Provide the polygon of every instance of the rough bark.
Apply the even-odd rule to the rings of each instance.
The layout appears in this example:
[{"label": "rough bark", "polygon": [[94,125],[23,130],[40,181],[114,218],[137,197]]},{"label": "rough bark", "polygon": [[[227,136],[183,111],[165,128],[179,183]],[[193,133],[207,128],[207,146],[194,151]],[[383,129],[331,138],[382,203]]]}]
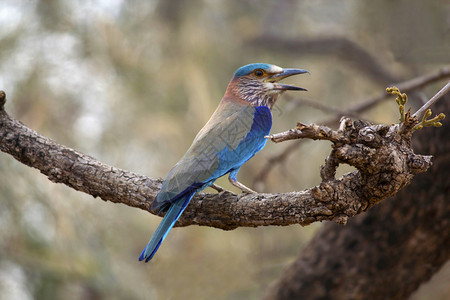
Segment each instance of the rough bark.
[{"label": "rough bark", "polygon": [[[280,279],[268,289],[265,299],[405,299],[423,283],[429,279],[450,257],[450,207],[449,203],[450,187],[450,131],[446,128],[420,130],[414,147],[420,152],[431,153],[434,157],[434,165],[428,173],[417,176],[409,186],[401,191],[394,197],[373,208],[366,213],[350,220],[346,227],[331,223],[326,224],[292,264],[286,270]],[[450,97],[446,96],[433,110],[450,114]]]},{"label": "rough bark", "polygon": [[[315,102],[314,107],[328,112],[332,112],[334,116],[330,118],[320,121],[317,123],[329,126],[333,126],[338,123],[339,119],[344,115],[351,116],[349,117],[356,116],[365,111],[385,101],[392,96],[383,91],[378,94],[345,108],[346,113],[342,114],[342,110],[327,106],[319,105]],[[411,95],[422,89],[426,86],[435,82],[450,78],[450,66],[445,66],[437,70],[406,81],[395,84],[402,92]],[[268,158],[265,162],[260,172],[255,177],[254,186],[263,187],[268,175],[279,164],[281,164],[287,160],[287,158],[294,154],[295,150],[301,145],[301,141],[292,143],[281,152]],[[301,99],[301,103],[312,103]],[[299,102],[298,98],[295,102]],[[326,110],[322,109],[325,107],[327,108]]]},{"label": "rough bark", "polygon": [[[361,122],[353,122],[344,118],[338,131],[323,126],[299,124],[293,131],[297,138],[327,139],[333,142],[333,149],[321,173],[323,180],[320,185],[303,191],[274,194],[244,194],[238,195],[228,192],[222,192],[218,194],[199,194],[195,196],[177,223],[177,226],[197,225],[210,226],[228,230],[243,226],[284,225],[299,224],[306,225],[316,221],[331,220],[345,225],[347,219],[365,211],[382,200],[397,193],[399,189],[408,184],[415,174],[426,171],[431,164],[431,156],[415,155],[410,146],[411,133],[401,128],[411,128],[416,122],[412,119],[400,126],[373,125]],[[161,184],[161,179],[152,179],[127,171],[108,166],[91,157],[61,145],[35,132],[9,116],[4,109],[5,95],[0,95],[0,149],[25,164],[38,169],[52,181],[58,183],[63,183],[75,189],[102,199],[150,210],[150,203],[155,199]],[[339,163],[345,163],[355,166],[357,170],[338,179],[334,178],[335,171]],[[289,135],[291,131],[272,136],[275,142],[278,136]]]}]

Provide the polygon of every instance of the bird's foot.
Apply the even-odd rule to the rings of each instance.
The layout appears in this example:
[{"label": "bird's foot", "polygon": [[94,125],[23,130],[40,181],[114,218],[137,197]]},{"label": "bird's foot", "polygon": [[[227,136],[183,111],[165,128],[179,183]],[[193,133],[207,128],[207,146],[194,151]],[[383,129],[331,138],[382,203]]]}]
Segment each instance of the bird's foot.
[{"label": "bird's foot", "polygon": [[209,186],[214,189],[218,192],[220,193],[221,192],[227,191],[226,189],[214,183],[213,183]]},{"label": "bird's foot", "polygon": [[243,184],[239,182],[236,180],[234,180],[229,177],[229,179],[230,183],[237,187],[237,188],[242,189],[240,190],[244,193],[254,194],[257,193],[257,192],[247,187]]}]

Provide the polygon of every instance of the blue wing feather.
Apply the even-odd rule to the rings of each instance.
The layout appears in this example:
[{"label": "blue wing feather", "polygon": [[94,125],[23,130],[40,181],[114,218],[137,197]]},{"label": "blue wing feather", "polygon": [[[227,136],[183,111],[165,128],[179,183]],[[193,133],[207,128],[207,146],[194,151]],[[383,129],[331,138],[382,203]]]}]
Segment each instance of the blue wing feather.
[{"label": "blue wing feather", "polygon": [[173,203],[167,211],[163,219],[156,230],[151,239],[139,257],[139,261],[145,260],[147,262],[151,260],[157,251],[162,242],[165,238],[180,216],[188,204],[194,193],[186,195],[182,198]]},{"label": "blue wing feather", "polygon": [[167,212],[139,259],[148,262],[156,252],[160,245],[195,193],[210,185],[218,178],[230,172],[235,177],[241,166],[265,146],[267,140],[263,137],[269,134],[272,123],[272,116],[269,108],[264,106],[254,107],[229,102],[225,103],[221,102],[221,104],[208,122],[200,132],[187,152],[168,174],[156,199],[152,204],[152,209],[158,209],[163,210],[168,208]]},{"label": "blue wing feather", "polygon": [[264,137],[270,133],[272,123],[272,119],[270,109],[264,106],[255,107],[254,115],[252,116],[253,120],[251,127],[244,139],[241,140],[236,149],[224,148],[219,154],[219,173],[223,173],[221,176],[233,170],[237,170],[247,161],[263,148],[268,140]]}]

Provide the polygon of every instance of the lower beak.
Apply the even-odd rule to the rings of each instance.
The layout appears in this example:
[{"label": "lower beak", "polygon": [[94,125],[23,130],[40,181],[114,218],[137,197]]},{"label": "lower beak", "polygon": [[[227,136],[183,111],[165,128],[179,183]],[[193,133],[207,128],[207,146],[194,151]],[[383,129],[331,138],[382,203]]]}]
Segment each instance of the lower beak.
[{"label": "lower beak", "polygon": [[269,81],[274,83],[274,90],[298,90],[307,91],[306,89],[299,87],[284,84],[276,83],[277,82],[285,78],[295,75],[307,73],[309,74],[309,71],[301,69],[283,69],[282,73],[275,74],[269,78],[268,82]]}]

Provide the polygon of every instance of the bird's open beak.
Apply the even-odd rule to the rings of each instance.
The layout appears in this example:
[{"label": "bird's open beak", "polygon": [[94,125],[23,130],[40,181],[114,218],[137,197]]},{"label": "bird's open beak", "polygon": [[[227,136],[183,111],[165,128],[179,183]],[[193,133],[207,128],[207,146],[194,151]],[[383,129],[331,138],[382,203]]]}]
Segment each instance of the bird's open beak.
[{"label": "bird's open beak", "polygon": [[277,83],[279,81],[285,78],[295,75],[307,73],[309,74],[309,71],[301,69],[282,69],[284,70],[280,73],[275,74],[271,76],[266,80],[273,83],[274,83],[274,90],[298,90],[307,91],[307,90],[303,88],[290,85]]}]

